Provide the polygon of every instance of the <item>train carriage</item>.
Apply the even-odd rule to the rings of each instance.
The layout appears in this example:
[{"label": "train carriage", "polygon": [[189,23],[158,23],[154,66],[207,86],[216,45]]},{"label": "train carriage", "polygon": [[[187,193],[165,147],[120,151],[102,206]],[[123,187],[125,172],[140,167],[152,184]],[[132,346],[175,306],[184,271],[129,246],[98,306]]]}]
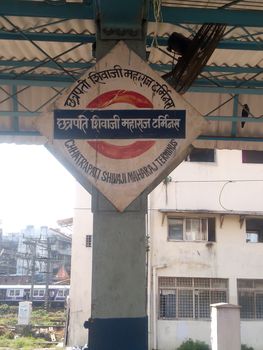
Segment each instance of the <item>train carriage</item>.
[{"label": "train carriage", "polygon": [[[18,304],[18,302],[27,300],[31,300],[31,289],[32,289],[31,285],[27,284],[28,285],[0,285],[0,303],[5,304]],[[48,290],[48,302],[54,305],[63,307],[69,292],[70,285],[49,285]],[[46,285],[34,285],[33,292],[33,304],[38,305],[43,304],[46,300]]]}]

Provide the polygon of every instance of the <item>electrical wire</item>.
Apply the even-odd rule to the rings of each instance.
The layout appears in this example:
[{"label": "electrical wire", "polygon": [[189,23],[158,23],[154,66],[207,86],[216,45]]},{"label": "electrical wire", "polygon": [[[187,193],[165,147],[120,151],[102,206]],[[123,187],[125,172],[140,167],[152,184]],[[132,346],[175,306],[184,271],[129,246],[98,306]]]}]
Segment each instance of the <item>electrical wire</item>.
[{"label": "electrical wire", "polygon": [[229,211],[233,211],[233,210],[226,208],[222,203],[222,195],[225,188],[228,184],[233,183],[233,182],[234,181],[230,180],[226,182],[225,183],[222,187],[220,191],[218,200],[220,205],[224,210]]},{"label": "electrical wire", "polygon": [[225,179],[223,180],[178,180],[180,181],[175,180],[171,180],[170,182],[177,183],[214,183],[231,182],[263,182],[263,179],[235,179],[229,180]]},{"label": "electrical wire", "polygon": [[153,3],[153,10],[155,21],[155,29],[153,39],[151,44],[151,48],[154,47],[158,47],[158,40],[157,42],[158,34],[158,24],[163,21],[162,16],[161,8],[162,4],[162,0],[153,0],[152,5]]}]

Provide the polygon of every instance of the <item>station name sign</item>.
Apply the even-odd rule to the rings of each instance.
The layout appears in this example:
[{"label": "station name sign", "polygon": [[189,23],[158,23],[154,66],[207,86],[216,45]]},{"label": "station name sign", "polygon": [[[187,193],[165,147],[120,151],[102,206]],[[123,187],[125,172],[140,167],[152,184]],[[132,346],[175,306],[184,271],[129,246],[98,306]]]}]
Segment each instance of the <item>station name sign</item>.
[{"label": "station name sign", "polygon": [[64,164],[75,177],[88,191],[92,191],[91,186],[95,187],[120,211],[124,211],[143,191],[149,191],[155,186],[177,166],[184,160],[190,149],[193,142],[207,123],[200,113],[181,96],[177,93],[143,60],[128,47],[124,42],[120,42],[71,86],[53,103],[48,107],[46,113],[37,118],[36,129],[46,137],[46,147],[53,153],[56,158]]},{"label": "station name sign", "polygon": [[174,138],[178,139],[185,138],[185,110],[158,110],[141,109],[137,110],[54,110],[54,139],[69,139],[67,138],[81,139],[138,139],[142,138],[147,139],[161,139]]}]

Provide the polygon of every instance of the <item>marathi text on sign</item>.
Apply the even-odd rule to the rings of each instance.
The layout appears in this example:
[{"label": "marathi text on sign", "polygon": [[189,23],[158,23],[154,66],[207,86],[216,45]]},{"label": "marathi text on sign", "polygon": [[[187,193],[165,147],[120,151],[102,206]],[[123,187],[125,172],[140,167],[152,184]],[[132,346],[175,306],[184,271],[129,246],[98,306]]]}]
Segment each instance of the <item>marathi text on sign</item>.
[{"label": "marathi text on sign", "polygon": [[148,138],[160,139],[175,138],[185,138],[185,110],[172,111],[162,110],[54,110],[54,139],[65,139],[69,138],[80,139],[119,139]]}]

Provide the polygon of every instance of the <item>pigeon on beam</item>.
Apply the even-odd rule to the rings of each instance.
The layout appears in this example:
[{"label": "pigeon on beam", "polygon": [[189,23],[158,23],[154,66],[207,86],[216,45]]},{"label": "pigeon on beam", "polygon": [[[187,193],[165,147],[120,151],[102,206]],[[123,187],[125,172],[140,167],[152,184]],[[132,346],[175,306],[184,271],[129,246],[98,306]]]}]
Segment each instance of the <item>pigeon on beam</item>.
[{"label": "pigeon on beam", "polygon": [[[246,104],[244,104],[243,107],[241,114],[241,116],[242,118],[247,117],[249,117],[250,110],[248,105]],[[241,123],[241,128],[244,128],[245,124],[245,123],[243,120]]]}]

